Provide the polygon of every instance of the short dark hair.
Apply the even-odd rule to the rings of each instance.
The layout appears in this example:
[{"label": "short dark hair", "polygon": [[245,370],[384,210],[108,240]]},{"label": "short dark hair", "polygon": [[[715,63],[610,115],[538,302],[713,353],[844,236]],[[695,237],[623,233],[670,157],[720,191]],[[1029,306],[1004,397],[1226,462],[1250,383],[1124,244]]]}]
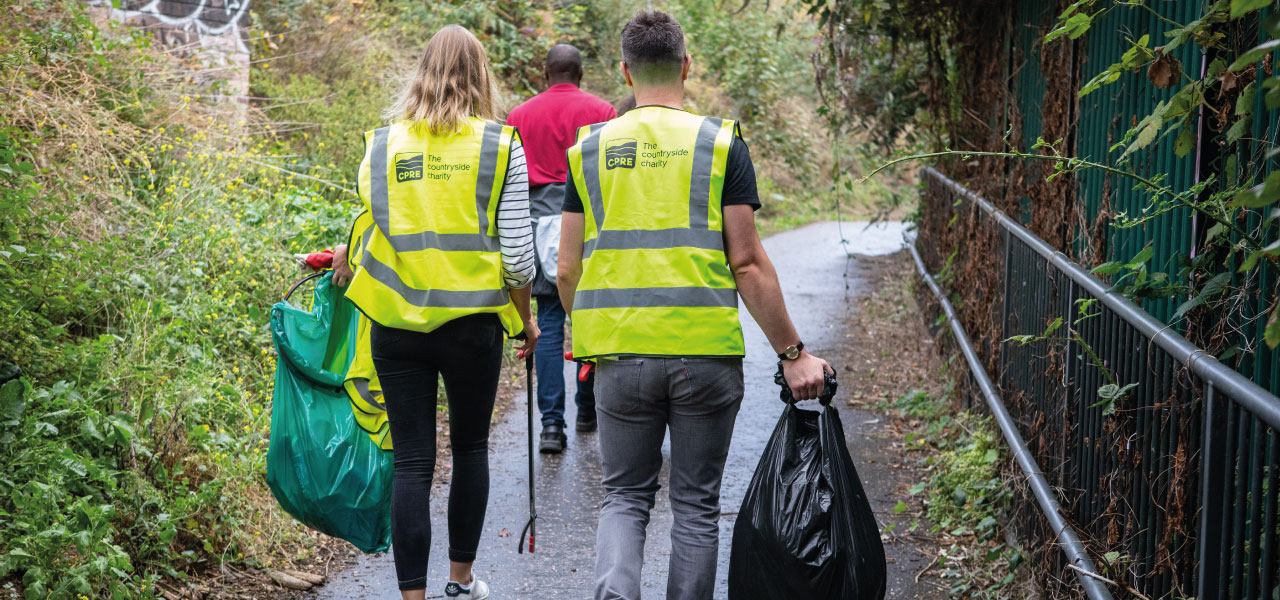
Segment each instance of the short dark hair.
[{"label": "short dark hair", "polygon": [[583,70],[580,52],[576,47],[568,44],[558,44],[551,47],[547,55],[545,65],[546,71],[550,74],[562,74],[580,78]]},{"label": "short dark hair", "polygon": [[669,78],[673,72],[678,74],[686,55],[683,31],[679,23],[668,14],[658,11],[641,11],[624,26],[621,37],[622,56],[634,77],[646,81]]}]

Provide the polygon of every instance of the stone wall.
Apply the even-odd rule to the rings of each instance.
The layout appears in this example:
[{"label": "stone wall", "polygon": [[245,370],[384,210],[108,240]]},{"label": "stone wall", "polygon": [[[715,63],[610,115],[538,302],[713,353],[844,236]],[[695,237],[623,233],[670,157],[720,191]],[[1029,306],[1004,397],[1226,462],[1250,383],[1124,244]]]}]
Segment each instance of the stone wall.
[{"label": "stone wall", "polygon": [[115,0],[87,0],[87,4],[94,8],[101,14],[119,22],[151,31],[160,43],[179,52],[199,59],[205,68],[197,77],[210,87],[210,93],[245,102],[249,92],[249,70],[250,54],[248,40],[250,24],[250,0]]}]

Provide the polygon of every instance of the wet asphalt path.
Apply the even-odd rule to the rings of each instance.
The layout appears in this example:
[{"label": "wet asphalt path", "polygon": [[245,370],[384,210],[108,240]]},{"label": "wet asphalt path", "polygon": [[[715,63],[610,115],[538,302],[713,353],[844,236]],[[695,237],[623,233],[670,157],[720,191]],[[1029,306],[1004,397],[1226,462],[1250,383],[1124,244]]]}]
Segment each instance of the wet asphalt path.
[{"label": "wet asphalt path", "polygon": [[[600,481],[597,435],[569,432],[569,450],[561,456],[538,455],[535,464],[539,516],[537,553],[520,555],[516,551],[518,536],[527,518],[526,414],[523,395],[492,432],[491,496],[475,574],[490,583],[493,599],[591,598],[597,511],[603,496]],[[849,310],[849,298],[868,292],[833,223],[818,223],[770,237],[764,243],[779,273],[790,314],[809,349],[820,357],[833,353]],[[762,333],[744,308],[741,312],[748,354],[745,361],[746,393],[735,429],[722,492],[721,552],[716,599],[726,598],[729,547],[735,517],[757,462],[781,409],[772,379],[776,360]],[[840,409],[853,456],[878,514],[884,515],[895,502],[899,483],[887,469],[893,459],[869,430],[877,420],[875,415],[848,408]],[[332,575],[332,580],[315,594],[316,600],[397,599],[393,562],[389,555],[362,556],[355,565]],[[665,492],[660,492],[649,528],[644,568],[644,597],[661,598],[665,590],[671,516]],[[428,598],[441,597],[447,574],[445,501],[447,485],[437,488],[430,508],[434,536],[429,569]],[[849,254],[885,254],[901,248],[901,225],[891,224],[867,230],[863,224],[844,224],[843,229]],[[934,595],[916,588],[911,576],[927,563],[910,550],[888,545],[890,580],[889,598],[913,598]],[[567,421],[572,424],[577,413],[570,396],[567,409]],[[573,381],[572,364],[566,366],[567,381]]]}]

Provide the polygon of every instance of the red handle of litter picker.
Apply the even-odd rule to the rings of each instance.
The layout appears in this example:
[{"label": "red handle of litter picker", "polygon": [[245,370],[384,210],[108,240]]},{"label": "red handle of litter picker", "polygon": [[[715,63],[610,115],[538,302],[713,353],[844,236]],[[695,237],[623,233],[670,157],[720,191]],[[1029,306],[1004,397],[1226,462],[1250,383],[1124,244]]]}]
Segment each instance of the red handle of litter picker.
[{"label": "red handle of litter picker", "polygon": [[[584,382],[588,381],[595,367],[594,361],[589,360],[580,361],[580,366],[578,374],[578,379],[580,382]],[[573,353],[571,352],[565,352],[564,357],[567,360],[574,360]]]}]

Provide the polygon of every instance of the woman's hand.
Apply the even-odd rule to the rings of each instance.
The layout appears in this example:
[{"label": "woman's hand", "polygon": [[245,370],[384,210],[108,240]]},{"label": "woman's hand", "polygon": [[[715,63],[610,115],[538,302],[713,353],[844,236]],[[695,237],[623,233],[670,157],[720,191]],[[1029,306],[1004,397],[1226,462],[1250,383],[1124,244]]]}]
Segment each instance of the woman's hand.
[{"label": "woman's hand", "polygon": [[344,244],[336,247],[334,251],[332,267],[334,272],[333,279],[333,283],[340,287],[346,286],[351,280],[353,276],[353,272],[348,265],[348,246]]},{"label": "woman's hand", "polygon": [[540,331],[535,317],[526,321],[524,328],[524,339],[515,346],[518,358],[524,358],[533,352],[540,336]]}]

